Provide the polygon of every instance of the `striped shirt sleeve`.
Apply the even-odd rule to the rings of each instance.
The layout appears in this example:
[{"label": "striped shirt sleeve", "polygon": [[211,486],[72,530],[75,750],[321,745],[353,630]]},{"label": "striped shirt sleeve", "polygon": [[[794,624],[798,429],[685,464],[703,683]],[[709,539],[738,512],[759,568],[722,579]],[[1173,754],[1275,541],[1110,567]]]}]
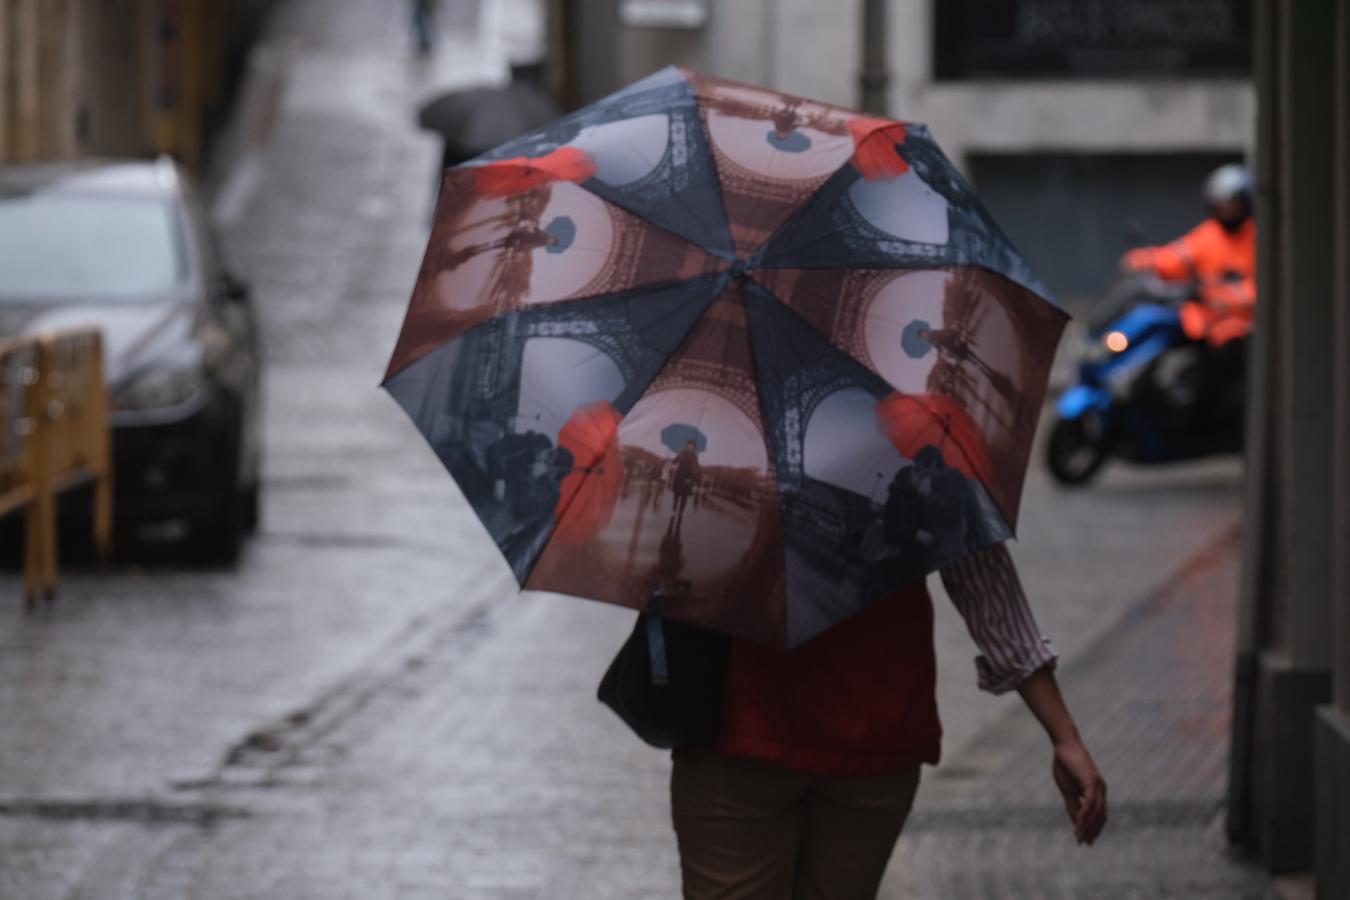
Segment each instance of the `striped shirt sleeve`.
[{"label": "striped shirt sleeve", "polygon": [[1059,657],[1052,644],[1038,629],[1006,545],[997,543],[940,570],[942,581],[953,603],[963,618],[981,654],[975,659],[979,688],[997,695],[1014,689],[1029,675],[1046,666],[1054,667]]}]

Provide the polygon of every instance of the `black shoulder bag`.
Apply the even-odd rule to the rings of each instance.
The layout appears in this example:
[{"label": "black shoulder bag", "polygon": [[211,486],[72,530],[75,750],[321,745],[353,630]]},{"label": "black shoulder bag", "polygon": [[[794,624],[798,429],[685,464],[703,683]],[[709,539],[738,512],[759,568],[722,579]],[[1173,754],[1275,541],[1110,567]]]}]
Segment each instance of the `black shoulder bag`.
[{"label": "black shoulder bag", "polygon": [[598,688],[598,699],[613,710],[642,740],[659,749],[710,745],[716,738],[720,728],[724,687],[732,640],[724,635],[684,623],[663,619],[653,612],[640,613],[633,631],[607,670]]}]

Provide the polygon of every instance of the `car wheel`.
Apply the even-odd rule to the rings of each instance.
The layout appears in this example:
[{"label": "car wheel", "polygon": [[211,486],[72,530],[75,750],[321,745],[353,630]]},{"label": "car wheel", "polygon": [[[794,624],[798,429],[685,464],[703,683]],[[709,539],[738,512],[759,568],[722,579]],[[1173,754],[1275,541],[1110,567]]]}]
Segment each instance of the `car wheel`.
[{"label": "car wheel", "polygon": [[230,565],[236,562],[241,552],[245,533],[244,504],[242,496],[232,491],[212,512],[208,517],[203,517],[194,526],[191,537],[197,557],[205,564]]},{"label": "car wheel", "polygon": [[1047,444],[1047,465],[1055,480],[1064,486],[1079,486],[1087,484],[1100,469],[1109,456],[1109,449],[1100,429],[1091,429],[1083,416],[1073,419],[1060,419],[1055,423]]}]

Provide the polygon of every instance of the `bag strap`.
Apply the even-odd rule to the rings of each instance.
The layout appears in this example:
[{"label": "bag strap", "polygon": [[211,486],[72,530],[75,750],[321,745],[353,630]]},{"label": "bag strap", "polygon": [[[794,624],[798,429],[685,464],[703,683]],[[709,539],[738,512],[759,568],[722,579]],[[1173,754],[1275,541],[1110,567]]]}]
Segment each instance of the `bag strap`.
[{"label": "bag strap", "polygon": [[669,672],[666,646],[659,609],[662,592],[658,586],[652,593],[647,609],[642,613],[645,625],[649,653],[652,685],[665,685],[669,683]]}]

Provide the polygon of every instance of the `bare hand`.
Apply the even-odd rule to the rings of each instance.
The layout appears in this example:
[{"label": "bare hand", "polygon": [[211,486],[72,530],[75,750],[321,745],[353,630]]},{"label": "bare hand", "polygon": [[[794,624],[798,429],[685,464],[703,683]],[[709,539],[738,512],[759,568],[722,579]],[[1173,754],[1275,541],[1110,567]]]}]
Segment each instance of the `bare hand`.
[{"label": "bare hand", "polygon": [[1075,837],[1078,843],[1092,845],[1100,834],[1107,821],[1107,791],[1106,784],[1082,741],[1075,740],[1055,745],[1052,773],[1057,787],[1063,796],[1067,812],[1074,825]]}]

